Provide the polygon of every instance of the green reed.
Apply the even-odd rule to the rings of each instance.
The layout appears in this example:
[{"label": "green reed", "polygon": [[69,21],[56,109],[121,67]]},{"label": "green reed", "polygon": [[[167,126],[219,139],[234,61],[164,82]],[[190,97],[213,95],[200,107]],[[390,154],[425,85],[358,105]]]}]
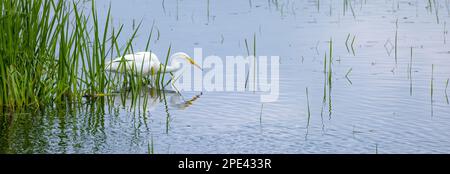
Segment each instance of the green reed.
[{"label": "green reed", "polygon": [[447,78],[446,83],[445,91],[447,91],[449,83],[449,81],[450,79],[448,79]]},{"label": "green reed", "polygon": [[[253,40],[253,73],[253,92],[257,91],[256,90],[256,66],[257,68],[256,61],[256,33],[254,33]],[[249,70],[247,72],[245,83],[245,87],[247,90],[248,85],[248,81],[250,74],[250,67]],[[248,57],[249,55],[250,57],[250,51],[247,40],[246,38],[244,41]]]},{"label": "green reed", "polygon": [[309,127],[311,115],[310,106],[309,99],[309,95],[308,88],[306,88],[306,92],[307,104],[307,117],[308,115],[307,127]]},{"label": "green reed", "polygon": [[430,91],[430,95],[431,111],[431,115],[432,117],[434,112],[433,111],[434,107],[433,109],[433,104],[434,88],[434,64],[432,64],[431,78]]},{"label": "green reed", "polygon": [[[329,119],[331,119],[332,111],[332,102],[331,98],[332,86],[332,79],[333,51],[333,43],[332,38],[330,38],[329,43],[329,57],[325,51],[324,60],[324,64],[323,69],[324,77],[323,96],[322,106],[321,113],[321,117],[323,121],[323,114],[324,108],[328,97],[328,105]],[[324,130],[324,125],[322,127]],[[328,88],[328,92],[327,94],[327,90]]]},{"label": "green reed", "polygon": [[343,13],[344,17],[348,8],[348,0],[343,0]]},{"label": "green reed", "polygon": [[436,3],[436,0],[433,0],[433,3],[435,7],[435,15],[437,24],[441,23],[440,22],[439,15],[439,3]]},{"label": "green reed", "polygon": [[398,56],[397,58],[398,54],[398,19],[396,20],[396,24],[395,39],[395,47],[394,45],[395,49],[394,47],[395,51],[394,49],[395,55],[395,63],[397,66]]},{"label": "green reed", "polygon": [[154,154],[154,145],[153,136],[151,136],[151,140],[148,144],[148,154]]},{"label": "green reed", "polygon": [[347,36],[345,43],[347,51],[347,52],[351,52],[350,51],[348,44],[350,37],[350,32]]},{"label": "green reed", "polygon": [[444,22],[443,36],[444,44],[448,43],[447,42],[447,36],[448,32],[446,26],[446,22]]},{"label": "green reed", "polygon": [[333,43],[332,39],[330,39],[329,44],[329,58],[328,73],[328,83],[330,88],[331,88],[332,82],[332,69],[333,53]]},{"label": "green reed", "polygon": [[210,16],[210,0],[207,0],[207,21],[209,24]]},{"label": "green reed", "polygon": [[434,64],[432,64],[431,78],[430,87],[431,101],[433,99],[434,87]]},{"label": "green reed", "polygon": [[[146,75],[141,73],[128,73],[121,74],[105,73],[106,61],[107,57],[113,59],[115,55],[119,57],[133,52],[132,44],[142,23],[133,26],[134,30],[124,47],[119,47],[118,38],[122,31],[123,25],[116,29],[111,26],[111,11],[109,7],[104,23],[99,21],[94,1],[91,1],[91,9],[85,11],[79,7],[81,2],[76,2],[41,0],[30,1],[26,0],[5,0],[0,2],[0,42],[0,106],[12,109],[27,107],[37,108],[60,103],[80,103],[84,97],[90,100],[98,100],[104,101],[104,97],[108,96],[120,86],[130,88],[133,98],[137,98],[138,92],[149,80],[144,81]],[[132,66],[130,72],[140,67]],[[125,70],[129,67],[122,65],[121,69]],[[148,40],[146,49],[147,51],[150,42]],[[163,80],[164,76],[157,80]]]},{"label": "green reed", "polygon": [[253,60],[254,60],[253,65],[253,89],[255,93],[256,90],[256,71],[257,67],[256,60],[256,33],[254,33],[253,46],[253,57],[254,55]]},{"label": "green reed", "polygon": [[333,52],[333,43],[332,38],[330,38],[329,45],[329,54],[328,77],[328,105],[329,117],[331,120],[332,110],[332,102],[331,98],[332,84],[332,76]]},{"label": "green reed", "polygon": [[262,124],[262,120],[263,110],[264,103],[261,103],[260,115],[259,120],[261,125]]},{"label": "green reed", "polygon": [[316,2],[317,6],[316,4],[317,8],[317,12],[320,12],[320,0],[317,0],[317,4]]},{"label": "green reed", "polygon": [[352,3],[353,2],[349,1],[349,5],[353,16],[354,18],[355,19],[356,19],[356,15],[352,5]]},{"label": "green reed", "polygon": [[31,1],[21,0],[5,0],[0,2],[0,42],[0,106],[12,108],[19,107],[34,106],[38,106],[55,101],[62,101],[68,99],[76,95],[80,86],[77,79],[79,56],[82,52],[80,49],[81,39],[84,35],[78,31],[83,27],[78,27],[73,31],[69,31],[70,23],[70,13],[69,6],[62,1],[55,2],[42,0]]},{"label": "green reed", "polygon": [[356,36],[355,34],[352,40],[351,45],[352,52],[354,56],[356,55],[355,52],[354,45],[356,37]]},{"label": "green reed", "polygon": [[410,96],[412,96],[413,89],[412,86],[412,73],[413,57],[413,47],[411,47],[410,50],[410,62],[408,66],[408,77],[410,81]]},{"label": "green reed", "polygon": [[375,144],[375,154],[378,154],[378,144]]},{"label": "green reed", "polygon": [[[167,52],[166,59],[164,65],[160,65],[160,69],[162,69],[164,70],[162,72],[160,71],[162,70],[158,71],[156,82],[157,86],[158,89],[162,89],[167,85],[164,85],[164,81],[166,72],[166,69],[169,58],[171,50],[171,45],[170,45]],[[162,75],[161,77],[161,72],[162,74]]]},{"label": "green reed", "polygon": [[324,76],[323,93],[323,97],[322,106],[323,104],[321,111],[321,116],[323,119],[323,111],[326,103],[327,95],[327,62],[326,64],[327,60],[327,55],[325,52],[324,59],[324,71],[323,69]]},{"label": "green reed", "polygon": [[449,104],[449,101],[447,91],[449,83],[450,78],[449,80],[448,78],[446,81],[446,85],[445,90],[444,89],[447,104]]},{"label": "green reed", "polygon": [[305,136],[305,140],[307,140],[307,136],[309,131],[310,122],[311,114],[310,108],[309,95],[308,88],[306,88],[306,92],[307,106],[307,125],[306,127],[307,131]]},{"label": "green reed", "polygon": [[352,68],[350,68],[347,72],[345,76],[345,77],[350,84],[352,84],[352,82],[349,78],[349,74],[352,72]]}]

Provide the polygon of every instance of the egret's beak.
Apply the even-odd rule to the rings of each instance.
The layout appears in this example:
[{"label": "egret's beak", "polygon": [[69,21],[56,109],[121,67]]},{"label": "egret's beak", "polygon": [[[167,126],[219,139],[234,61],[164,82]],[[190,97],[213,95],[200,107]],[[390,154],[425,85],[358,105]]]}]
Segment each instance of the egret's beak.
[{"label": "egret's beak", "polygon": [[201,70],[202,70],[201,66],[197,64],[194,60],[195,59],[193,59],[189,57],[185,58],[189,61],[189,63],[198,68]]}]

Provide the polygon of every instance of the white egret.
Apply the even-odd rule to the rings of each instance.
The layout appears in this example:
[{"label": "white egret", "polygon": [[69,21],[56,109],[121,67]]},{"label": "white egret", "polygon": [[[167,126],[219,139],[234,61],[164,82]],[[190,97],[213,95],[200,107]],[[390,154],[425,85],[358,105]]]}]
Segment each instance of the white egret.
[{"label": "white egret", "polygon": [[[200,69],[202,68],[187,54],[183,52],[179,52],[172,55],[169,60],[170,60],[171,64],[166,66],[164,72],[164,65],[160,62],[158,58],[154,53],[150,52],[140,52],[133,54],[128,54],[124,56],[115,59],[110,62],[106,64],[106,70],[123,73],[123,71],[132,71],[132,73],[146,75],[152,75],[157,72],[165,73],[169,73],[179,71],[182,67],[180,61],[184,60]],[[125,64],[126,68],[123,68]]]}]

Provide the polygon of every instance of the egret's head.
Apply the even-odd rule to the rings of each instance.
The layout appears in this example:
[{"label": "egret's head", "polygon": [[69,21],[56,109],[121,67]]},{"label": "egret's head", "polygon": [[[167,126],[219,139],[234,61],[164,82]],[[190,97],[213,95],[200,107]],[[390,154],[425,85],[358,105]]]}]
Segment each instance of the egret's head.
[{"label": "egret's head", "polygon": [[180,52],[176,53],[172,55],[172,59],[183,59],[185,60],[194,66],[200,69],[201,70],[202,70],[201,66],[196,63],[193,58],[192,58],[187,54],[183,52]]}]

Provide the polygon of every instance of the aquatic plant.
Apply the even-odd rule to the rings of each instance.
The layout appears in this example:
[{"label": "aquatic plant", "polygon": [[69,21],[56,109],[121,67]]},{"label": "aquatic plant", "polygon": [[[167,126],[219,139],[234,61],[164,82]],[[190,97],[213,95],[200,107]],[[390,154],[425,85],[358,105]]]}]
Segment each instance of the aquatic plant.
[{"label": "aquatic plant", "polygon": [[354,56],[356,55],[355,52],[354,45],[356,37],[356,36],[355,34],[352,40],[351,45],[352,52]]},{"label": "aquatic plant", "polygon": [[306,88],[306,92],[307,104],[307,110],[308,122],[307,126],[309,127],[309,125],[311,114],[309,100],[309,95],[308,88]]},{"label": "aquatic plant", "polygon": [[412,96],[412,89],[413,91],[412,86],[412,69],[413,61],[412,63],[413,59],[413,47],[411,47],[410,50],[410,62],[408,66],[408,78],[410,81],[410,96]]},{"label": "aquatic plant", "polygon": [[356,35],[354,35],[350,44],[350,48],[349,49],[349,43],[350,39],[349,41],[350,37],[350,32],[347,36],[345,44],[347,49],[347,52],[350,53],[350,49],[351,48],[352,53],[355,57],[355,52],[354,45],[356,37]]},{"label": "aquatic plant", "polygon": [[430,95],[431,111],[431,115],[432,117],[434,112],[433,107],[433,102],[434,86],[434,64],[432,64],[431,76],[430,89]]},{"label": "aquatic plant", "polygon": [[447,91],[449,83],[449,81],[450,79],[448,79],[447,78],[446,83],[445,91]]},{"label": "aquatic plant", "polygon": [[154,145],[153,136],[152,134],[150,142],[148,144],[148,154],[154,154]]},{"label": "aquatic plant", "polygon": [[254,33],[253,46],[253,57],[254,55],[253,59],[254,63],[253,61],[253,89],[255,93],[256,90],[256,71],[257,67],[256,60],[256,33]]},{"label": "aquatic plant", "polygon": [[[133,98],[137,98],[137,92],[146,82],[143,74],[119,74],[105,73],[106,58],[120,57],[133,51],[132,43],[137,34],[142,22],[135,26],[133,24],[134,31],[124,46],[119,47],[118,38],[124,26],[122,25],[116,30],[111,24],[111,10],[109,9],[103,24],[99,22],[95,5],[95,1],[91,1],[91,9],[86,12],[79,6],[79,2],[40,0],[31,1],[25,0],[5,0],[0,2],[0,61],[0,106],[12,109],[26,107],[38,108],[44,106],[51,106],[58,103],[79,103],[84,98],[91,100],[107,97],[114,91],[121,87],[132,90]],[[152,78],[152,82],[160,84],[164,81],[164,75]],[[146,49],[148,49],[153,31],[152,27]],[[164,88],[163,84],[156,87]]]},{"label": "aquatic plant", "polygon": [[[257,91],[256,90],[256,70],[257,66],[256,61],[256,33],[254,33],[253,40],[253,92]],[[248,69],[245,82],[245,89],[247,89],[248,85],[248,81],[250,74],[250,70],[251,68]],[[248,56],[250,56],[250,52],[248,44],[247,39],[244,40],[247,53]]]},{"label": "aquatic plant", "polygon": [[446,103],[449,104],[449,101],[447,91],[449,83],[450,78],[449,80],[448,78],[446,81],[446,86],[444,91],[446,99]]},{"label": "aquatic plant", "polygon": [[305,137],[305,141],[307,138],[307,137],[309,129],[310,123],[311,113],[310,109],[309,96],[308,88],[306,88],[306,92],[307,106],[307,125],[306,127],[307,131]]},{"label": "aquatic plant", "polygon": [[395,55],[395,63],[397,66],[398,58],[398,19],[397,19],[395,24],[396,24],[395,39],[395,45],[394,43],[395,47],[394,45],[395,49],[394,47],[395,51],[394,49]]},{"label": "aquatic plant", "polygon": [[345,76],[345,77],[348,81],[351,85],[352,83],[353,82],[349,79],[348,75],[352,72],[352,68],[350,68],[347,72]]},{"label": "aquatic plant", "polygon": [[350,38],[350,32],[347,36],[345,43],[347,51],[348,52],[350,52],[348,44],[348,42]]},{"label": "aquatic plant", "polygon": [[[90,42],[85,34],[87,33],[87,22],[82,14],[78,14],[76,10],[71,16],[70,9],[76,9],[77,3],[72,3],[73,7],[61,1],[56,2],[45,0],[28,1],[26,0],[6,0],[0,2],[0,29],[2,32],[0,34],[0,106],[12,108],[30,106],[39,106],[56,101],[70,100],[82,91],[86,84],[91,86],[93,91],[104,86],[104,78],[98,76],[96,69],[102,67],[102,62],[98,60],[89,62],[89,66],[84,64],[86,72],[85,77],[98,78],[95,84],[80,80],[78,76],[78,64],[83,57],[91,53],[93,54],[88,58],[98,58],[105,53],[104,47],[99,47],[100,38],[99,33],[95,33],[94,43]],[[70,28],[71,24],[69,20],[74,14],[75,18],[75,28]],[[92,44],[92,50],[88,45],[88,43]]]}]

